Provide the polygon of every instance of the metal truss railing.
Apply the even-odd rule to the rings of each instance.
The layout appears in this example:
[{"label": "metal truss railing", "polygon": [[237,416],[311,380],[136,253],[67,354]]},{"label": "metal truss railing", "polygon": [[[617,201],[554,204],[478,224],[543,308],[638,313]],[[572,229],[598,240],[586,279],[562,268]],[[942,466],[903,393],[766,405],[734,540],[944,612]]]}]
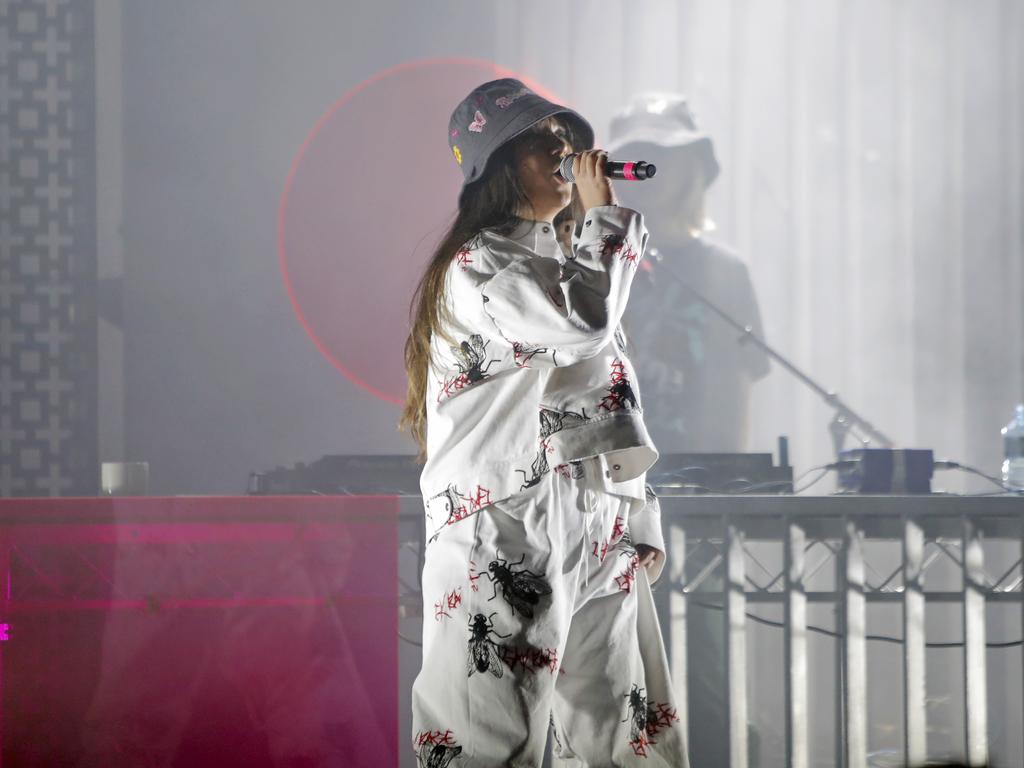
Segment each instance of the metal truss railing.
[{"label": "metal truss railing", "polygon": [[[1008,602],[1024,606],[1020,549],[1024,532],[1024,499],[999,497],[784,497],[688,496],[661,499],[670,558],[667,584],[661,585],[659,596],[675,680],[680,719],[687,725],[687,609],[696,601],[709,600],[722,611],[729,767],[748,767],[748,617],[747,603],[775,604],[782,607],[783,621],[775,623],[784,633],[784,692],[786,764],[792,768],[809,768],[808,633],[823,630],[808,624],[808,604],[831,603],[836,608],[837,626],[831,633],[838,641],[835,765],[850,768],[868,766],[867,640],[885,640],[902,644],[904,764],[923,765],[926,759],[925,647],[963,645],[964,737],[967,764],[982,765],[989,760],[986,664],[986,608],[989,603]],[[924,606],[934,602],[960,605],[963,643],[927,643]],[[902,604],[902,637],[878,637],[867,634],[867,605],[884,602]],[[942,562],[958,571],[958,582],[947,589],[925,590],[925,574]],[[900,548],[897,567],[875,564],[866,554],[873,545],[887,542]],[[1013,544],[1015,559],[1009,566],[985,562],[987,545],[993,541]],[[781,561],[765,564],[754,543],[781,543]],[[1015,642],[993,644],[1003,647],[1022,644]]]}]

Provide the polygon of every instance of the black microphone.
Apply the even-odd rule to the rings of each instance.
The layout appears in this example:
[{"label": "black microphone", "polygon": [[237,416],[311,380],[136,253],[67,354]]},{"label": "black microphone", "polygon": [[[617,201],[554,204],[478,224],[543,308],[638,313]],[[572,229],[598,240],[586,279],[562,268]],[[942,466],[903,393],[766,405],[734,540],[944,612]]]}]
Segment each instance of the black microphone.
[{"label": "black microphone", "polygon": [[[639,181],[651,178],[656,174],[656,166],[643,161],[635,161],[625,162],[613,161],[608,159],[605,166],[605,175],[610,178],[620,180]],[[562,179],[571,183],[575,182],[572,166],[575,154],[571,154],[562,159],[558,172]]]}]

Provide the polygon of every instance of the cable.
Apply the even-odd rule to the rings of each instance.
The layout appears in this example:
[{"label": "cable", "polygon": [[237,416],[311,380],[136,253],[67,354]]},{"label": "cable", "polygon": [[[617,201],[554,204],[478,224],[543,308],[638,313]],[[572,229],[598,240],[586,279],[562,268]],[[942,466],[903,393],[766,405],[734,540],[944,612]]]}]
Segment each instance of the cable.
[{"label": "cable", "polygon": [[[744,614],[754,622],[767,626],[778,628],[785,628],[785,624],[747,612]],[[905,642],[903,638],[881,635],[870,635],[865,635],[865,640],[884,642],[901,645]],[[837,639],[843,638],[841,633],[812,625],[806,625],[807,631],[813,632]],[[966,644],[962,641],[956,642],[926,642],[924,647],[933,648],[961,648]],[[1024,645],[1024,639],[1011,641],[999,642],[987,642],[985,647],[994,648],[1004,648],[1020,646]],[[724,611],[724,606],[692,599],[695,605],[709,609]]]},{"label": "cable", "polygon": [[943,460],[933,462],[934,469],[958,469],[981,477],[1000,487],[1004,491],[1009,493],[1020,494],[1024,493],[1024,489],[1015,488],[1004,483],[1000,479],[985,473],[973,467],[967,466],[954,461]]},{"label": "cable", "polygon": [[794,487],[794,495],[801,493],[816,484],[826,476],[830,470],[830,468],[826,466],[821,468],[819,475],[802,487]]},{"label": "cable", "polygon": [[737,495],[750,493],[754,491],[778,489],[784,491],[788,490],[792,493],[792,483],[787,480],[775,480],[753,483],[745,480],[745,486],[732,490],[728,491],[728,493]]}]

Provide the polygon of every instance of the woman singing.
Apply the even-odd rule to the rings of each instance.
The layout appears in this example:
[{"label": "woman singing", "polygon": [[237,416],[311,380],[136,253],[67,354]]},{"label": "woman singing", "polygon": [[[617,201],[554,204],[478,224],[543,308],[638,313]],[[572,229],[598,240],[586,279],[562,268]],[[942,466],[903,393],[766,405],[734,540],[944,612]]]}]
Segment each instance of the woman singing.
[{"label": "woman singing", "polygon": [[[421,766],[540,766],[550,721],[555,753],[570,766],[687,766],[687,760],[649,586],[665,562],[657,499],[645,490],[645,473],[658,456],[644,425],[639,388],[619,324],[648,235],[641,214],[619,206],[604,170],[607,156],[593,147],[593,129],[578,113],[543,99],[515,79],[499,79],[477,87],[456,108],[449,124],[449,146],[465,178],[454,223],[427,267],[414,298],[414,323],[404,350],[409,386],[402,422],[420,445],[427,542],[422,583],[424,604],[423,663],[413,691],[414,744]],[[572,202],[578,231],[567,254],[559,245],[552,220]],[[575,188],[556,173],[562,158],[573,153]]]}]

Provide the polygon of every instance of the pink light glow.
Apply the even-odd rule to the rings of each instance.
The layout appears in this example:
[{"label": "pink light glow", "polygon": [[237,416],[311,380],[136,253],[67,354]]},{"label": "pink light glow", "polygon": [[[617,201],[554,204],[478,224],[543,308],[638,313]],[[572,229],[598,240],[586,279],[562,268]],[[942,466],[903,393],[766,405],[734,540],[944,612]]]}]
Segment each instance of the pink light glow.
[{"label": "pink light glow", "polygon": [[383,400],[400,406],[404,400],[406,381],[401,353],[409,327],[408,308],[416,283],[431,252],[453,216],[462,177],[443,141],[452,107],[477,84],[500,77],[516,77],[547,98],[565,103],[531,79],[488,61],[448,58],[414,61],[384,70],[345,93],[318,119],[293,160],[280,201],[278,220],[278,253],[283,282],[299,322],[322,355],[349,380]]}]

